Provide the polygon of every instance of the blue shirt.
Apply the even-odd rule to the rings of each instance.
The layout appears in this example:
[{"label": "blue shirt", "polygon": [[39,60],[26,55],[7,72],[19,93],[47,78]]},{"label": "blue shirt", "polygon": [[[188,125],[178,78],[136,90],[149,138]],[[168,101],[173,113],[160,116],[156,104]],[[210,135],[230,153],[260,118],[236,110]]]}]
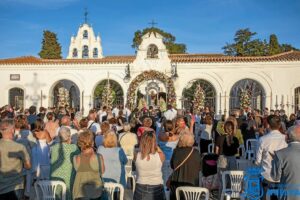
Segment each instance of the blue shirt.
[{"label": "blue shirt", "polygon": [[97,153],[101,154],[103,157],[105,167],[105,171],[103,175],[104,181],[107,182],[114,182],[122,184],[124,186],[126,186],[125,173],[125,166],[127,162],[127,158],[122,148],[117,147],[111,148],[106,148],[103,146],[99,146]]}]

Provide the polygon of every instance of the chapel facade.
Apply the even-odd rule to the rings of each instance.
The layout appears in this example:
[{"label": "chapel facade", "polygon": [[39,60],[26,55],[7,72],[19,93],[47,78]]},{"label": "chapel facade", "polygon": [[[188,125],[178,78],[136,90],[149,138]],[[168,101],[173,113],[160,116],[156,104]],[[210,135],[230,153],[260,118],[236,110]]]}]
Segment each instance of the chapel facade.
[{"label": "chapel facade", "polygon": [[173,105],[180,109],[190,109],[196,101],[200,101],[200,106],[211,106],[217,114],[228,114],[230,110],[239,108],[244,104],[261,110],[267,107],[271,109],[285,109],[288,114],[300,110],[300,80],[298,76],[300,72],[300,52],[292,51],[272,56],[258,57],[234,57],[221,54],[169,54],[160,34],[151,32],[144,35],[135,55],[121,56],[104,56],[102,52],[101,37],[95,35],[91,26],[84,23],[79,29],[77,35],[71,37],[69,52],[66,59],[42,59],[34,57],[24,57],[0,59],[0,76],[1,80],[0,89],[3,93],[0,97],[0,105],[10,104],[18,108],[27,108],[32,105],[47,107],[66,105],[82,111],[86,114],[90,108],[99,108],[106,103],[103,99],[105,92],[104,87],[109,86],[113,105],[125,104],[132,108],[144,104],[155,106],[160,106],[164,103]]}]

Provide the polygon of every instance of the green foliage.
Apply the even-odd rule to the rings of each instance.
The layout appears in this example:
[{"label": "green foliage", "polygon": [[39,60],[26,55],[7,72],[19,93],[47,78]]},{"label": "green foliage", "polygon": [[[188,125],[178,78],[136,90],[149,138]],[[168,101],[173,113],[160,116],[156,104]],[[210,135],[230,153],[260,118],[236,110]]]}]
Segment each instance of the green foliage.
[{"label": "green foliage", "polygon": [[280,45],[278,41],[277,37],[274,33],[270,35],[269,44],[266,40],[254,39],[253,38],[256,34],[256,32],[251,32],[249,28],[245,28],[247,29],[241,29],[236,32],[234,39],[234,43],[230,44],[231,43],[225,43],[227,44],[223,47],[224,53],[225,55],[236,56],[263,56],[272,55],[292,50],[299,50],[294,47],[288,44],[284,44]]},{"label": "green foliage", "polygon": [[131,47],[137,50],[142,41],[142,36],[150,32],[158,33],[163,36],[163,41],[170,54],[181,53],[186,53],[186,45],[184,44],[175,43],[176,39],[172,34],[165,32],[162,30],[158,28],[153,27],[151,28],[146,28],[141,31],[142,30],[137,30],[134,34],[133,42]]},{"label": "green foliage", "polygon": [[289,44],[281,44],[280,47],[282,52],[285,52],[293,50],[295,51],[299,51],[300,50],[296,48]]},{"label": "green foliage", "polygon": [[45,30],[43,34],[43,38],[41,51],[39,52],[39,56],[44,59],[60,59],[62,58],[61,53],[62,53],[61,49],[61,45],[58,43],[56,34],[50,31],[46,30]]},{"label": "green foliage", "polygon": [[281,52],[282,52],[280,46],[276,35],[275,34],[271,34],[270,36],[269,45],[269,55],[272,55],[277,54]]}]

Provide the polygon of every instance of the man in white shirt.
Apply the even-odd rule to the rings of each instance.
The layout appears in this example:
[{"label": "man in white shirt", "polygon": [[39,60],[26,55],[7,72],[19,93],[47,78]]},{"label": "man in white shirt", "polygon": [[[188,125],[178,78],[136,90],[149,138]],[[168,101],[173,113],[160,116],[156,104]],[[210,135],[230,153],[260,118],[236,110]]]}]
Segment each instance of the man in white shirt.
[{"label": "man in white shirt", "polygon": [[166,119],[167,120],[171,120],[175,119],[177,115],[177,111],[176,110],[172,108],[172,105],[168,105],[167,110],[164,114],[164,115]]},{"label": "man in white shirt", "polygon": [[105,106],[103,106],[102,111],[101,109],[98,113],[99,121],[99,123],[102,123],[105,116],[107,116],[107,107]]},{"label": "man in white shirt", "polygon": [[268,188],[272,187],[277,181],[272,178],[271,174],[272,164],[274,152],[287,147],[287,144],[285,140],[285,135],[278,131],[281,126],[281,121],[279,116],[274,115],[270,115],[267,119],[267,121],[270,127],[271,131],[266,135],[265,135],[259,139],[258,149],[257,149],[255,165],[261,166],[262,170],[261,174],[264,178],[263,182],[264,192],[264,197]]},{"label": "man in white shirt", "polygon": [[116,106],[112,111],[113,116],[116,118],[118,117],[119,111],[120,110],[118,106]]}]

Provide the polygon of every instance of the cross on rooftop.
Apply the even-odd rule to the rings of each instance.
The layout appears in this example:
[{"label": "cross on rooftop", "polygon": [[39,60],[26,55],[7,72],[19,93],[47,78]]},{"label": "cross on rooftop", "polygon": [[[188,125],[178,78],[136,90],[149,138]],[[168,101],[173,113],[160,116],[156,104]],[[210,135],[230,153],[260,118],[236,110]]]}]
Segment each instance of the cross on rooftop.
[{"label": "cross on rooftop", "polygon": [[87,18],[88,12],[86,7],[85,9],[84,15],[85,19],[85,24],[87,24]]},{"label": "cross on rooftop", "polygon": [[149,23],[151,26],[151,28],[154,28],[155,24],[156,25],[158,24],[153,20]]}]

